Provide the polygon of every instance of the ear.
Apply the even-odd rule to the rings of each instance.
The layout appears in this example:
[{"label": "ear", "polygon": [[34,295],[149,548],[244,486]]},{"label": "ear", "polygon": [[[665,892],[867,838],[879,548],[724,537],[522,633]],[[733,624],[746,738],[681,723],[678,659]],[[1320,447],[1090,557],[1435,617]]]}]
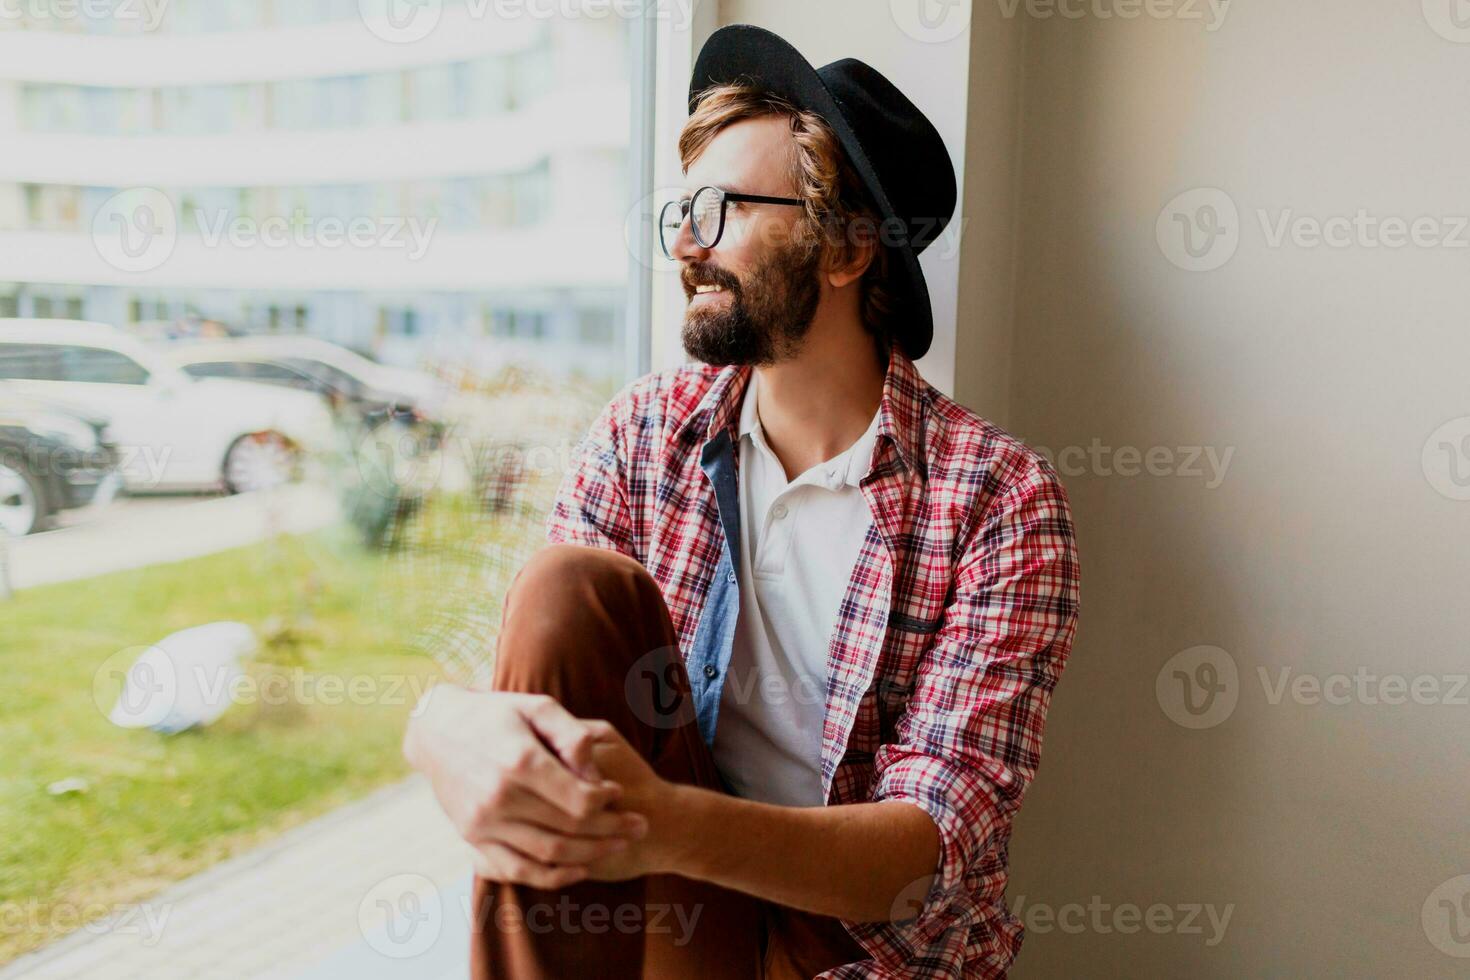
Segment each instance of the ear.
[{"label": "ear", "polygon": [[833,257],[825,273],[829,284],[836,289],[860,280],[875,258],[878,245],[876,231],[869,222],[860,218],[849,223],[847,231],[846,255],[839,259],[835,257],[839,254],[834,246],[828,255]]}]

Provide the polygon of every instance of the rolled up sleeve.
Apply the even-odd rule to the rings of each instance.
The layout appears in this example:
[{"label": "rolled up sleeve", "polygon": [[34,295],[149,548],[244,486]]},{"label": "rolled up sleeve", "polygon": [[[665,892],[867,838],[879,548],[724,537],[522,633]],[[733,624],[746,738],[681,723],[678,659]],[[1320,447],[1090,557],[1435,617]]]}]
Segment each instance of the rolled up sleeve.
[{"label": "rolled up sleeve", "polygon": [[1038,766],[1046,711],[1074,637],[1078,603],[1078,567],[1073,529],[1065,493],[1049,465],[1037,457],[1003,493],[993,499],[957,566],[953,596],[934,641],[917,664],[911,697],[895,728],[894,741],[878,749],[873,800],[906,800],[931,815],[940,835],[940,856],[927,896],[912,895],[915,916],[892,926],[903,947],[919,949],[947,930],[968,926],[992,903],[1002,900],[1007,873],[1006,849],[1012,818]]},{"label": "rolled up sleeve", "polygon": [[571,464],[560,485],[546,523],[547,543],[576,544],[616,551],[637,558],[634,524],[627,490],[626,455],[622,450],[623,430],[628,412],[628,397],[625,393],[614,400],[601,412],[579,444]]}]

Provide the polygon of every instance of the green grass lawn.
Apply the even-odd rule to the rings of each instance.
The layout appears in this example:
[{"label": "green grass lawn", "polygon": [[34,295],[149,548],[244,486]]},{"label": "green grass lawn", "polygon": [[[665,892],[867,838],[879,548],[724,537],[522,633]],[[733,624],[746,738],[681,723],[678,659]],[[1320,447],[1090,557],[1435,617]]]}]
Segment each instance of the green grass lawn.
[{"label": "green grass lawn", "polygon": [[[417,691],[440,673],[435,658],[425,654],[424,629],[436,615],[477,619],[477,580],[464,572],[476,555],[462,546],[382,557],[359,546],[345,528],[282,539],[207,557],[26,591],[0,604],[0,903],[34,904],[44,924],[51,909],[137,901],[165,886],[405,774],[399,742]],[[174,630],[217,620],[239,620],[267,633],[287,622],[300,640],[293,655],[304,674],[362,678],[383,696],[369,703],[255,704],[237,704],[209,728],[169,736],[115,728],[103,715],[118,684],[96,675],[119,662],[118,651],[155,642]],[[56,937],[52,930],[0,930],[0,963]],[[86,793],[52,796],[47,785],[76,776],[88,781]],[[484,594],[483,613],[495,612],[500,596]],[[290,660],[288,649],[277,648],[258,659]],[[447,614],[441,598],[460,597]]]}]

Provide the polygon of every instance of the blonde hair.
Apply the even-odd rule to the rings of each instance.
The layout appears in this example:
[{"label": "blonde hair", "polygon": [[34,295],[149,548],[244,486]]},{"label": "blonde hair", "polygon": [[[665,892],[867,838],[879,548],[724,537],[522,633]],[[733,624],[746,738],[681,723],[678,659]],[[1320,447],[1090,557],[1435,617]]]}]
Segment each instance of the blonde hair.
[{"label": "blonde hair", "polygon": [[799,198],[805,203],[805,228],[815,247],[817,237],[825,238],[829,250],[828,259],[834,266],[848,263],[859,244],[870,242],[875,246],[872,260],[860,281],[860,310],[863,323],[886,356],[892,334],[890,323],[898,300],[888,281],[891,256],[877,234],[882,220],[867,191],[833,131],[819,114],[801,109],[783,97],[742,82],[715,85],[704,91],[681,133],[678,144],[681,164],[685,172],[718,133],[739,121],[775,116],[787,118],[794,143],[792,174]]}]

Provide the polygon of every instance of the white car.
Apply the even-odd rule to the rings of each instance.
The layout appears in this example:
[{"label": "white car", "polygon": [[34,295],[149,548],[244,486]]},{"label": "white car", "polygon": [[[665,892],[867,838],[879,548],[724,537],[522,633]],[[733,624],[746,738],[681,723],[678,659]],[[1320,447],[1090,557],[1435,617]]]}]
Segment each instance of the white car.
[{"label": "white car", "polygon": [[0,379],[8,379],[17,392],[72,406],[109,419],[108,437],[118,447],[121,478],[128,491],[224,489],[239,492],[277,485],[291,478],[303,453],[329,450],[334,438],[332,416],[322,398],[309,393],[223,380],[192,378],[137,340],[106,324],[44,319],[0,319]]},{"label": "white car", "polygon": [[316,338],[300,336],[251,336],[212,340],[182,340],[158,348],[163,356],[192,377],[231,378],[319,392],[334,402],[352,410],[371,425],[389,419],[414,423],[441,422],[451,395],[449,387],[428,373],[376,363],[344,347]]}]

